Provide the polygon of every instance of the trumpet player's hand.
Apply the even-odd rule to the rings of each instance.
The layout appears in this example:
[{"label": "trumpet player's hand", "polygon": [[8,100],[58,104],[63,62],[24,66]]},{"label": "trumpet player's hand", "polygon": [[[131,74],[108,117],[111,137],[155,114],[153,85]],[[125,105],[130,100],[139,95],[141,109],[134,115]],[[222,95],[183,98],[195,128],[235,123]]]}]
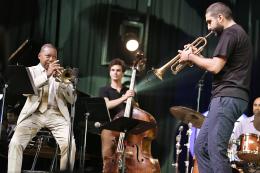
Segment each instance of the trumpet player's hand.
[{"label": "trumpet player's hand", "polygon": [[57,60],[52,62],[48,65],[47,74],[48,79],[51,75],[54,75],[55,76],[60,69],[61,68],[59,63],[58,65],[59,60]]},{"label": "trumpet player's hand", "polygon": [[53,77],[57,77],[61,75],[63,73],[64,69],[63,67],[58,67],[60,68],[56,69],[53,75]]},{"label": "trumpet player's hand", "polygon": [[190,47],[186,50],[187,49],[182,50],[178,50],[178,52],[180,55],[179,63],[183,63],[189,61],[189,55],[193,53],[193,49],[194,48]]},{"label": "trumpet player's hand", "polygon": [[193,53],[197,51],[199,49],[197,47],[193,46],[190,44],[186,44],[185,46],[184,44],[184,49],[187,49],[192,48],[192,51]]},{"label": "trumpet player's hand", "polygon": [[64,90],[65,89],[70,85],[67,83],[59,82],[59,87]]}]

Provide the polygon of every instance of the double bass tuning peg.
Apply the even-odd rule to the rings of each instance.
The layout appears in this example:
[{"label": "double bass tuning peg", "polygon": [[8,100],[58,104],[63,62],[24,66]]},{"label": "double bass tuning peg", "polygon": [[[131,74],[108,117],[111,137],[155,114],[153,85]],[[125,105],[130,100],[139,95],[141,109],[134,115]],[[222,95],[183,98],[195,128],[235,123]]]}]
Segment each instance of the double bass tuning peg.
[{"label": "double bass tuning peg", "polygon": [[145,69],[146,64],[146,60],[148,60],[144,57],[144,53],[142,51],[138,51],[136,54],[136,55],[133,65],[134,63],[133,67],[137,69],[137,71],[141,72],[142,71]]}]

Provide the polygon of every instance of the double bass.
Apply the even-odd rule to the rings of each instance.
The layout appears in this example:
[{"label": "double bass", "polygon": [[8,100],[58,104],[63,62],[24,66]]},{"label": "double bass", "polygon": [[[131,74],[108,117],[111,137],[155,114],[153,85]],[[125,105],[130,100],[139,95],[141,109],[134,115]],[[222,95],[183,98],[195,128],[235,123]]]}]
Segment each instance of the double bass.
[{"label": "double bass", "polygon": [[[153,158],[151,152],[151,142],[156,138],[157,128],[155,127],[137,135],[130,134],[123,132],[119,132],[111,131],[110,135],[114,140],[115,138],[113,147],[109,148],[110,151],[108,152],[113,154],[109,156],[104,155],[103,165],[103,173],[118,173],[122,172],[131,173],[160,173],[160,166],[158,160]],[[114,119],[124,116],[125,117],[141,120],[149,122],[156,124],[156,121],[152,115],[145,111],[132,104],[134,98],[129,97],[126,102],[126,106],[124,111],[122,111],[115,116]],[[130,85],[129,89],[132,90],[134,89],[136,73],[144,68],[146,59],[143,56],[143,54],[137,54],[136,59],[132,67],[132,72]]]}]

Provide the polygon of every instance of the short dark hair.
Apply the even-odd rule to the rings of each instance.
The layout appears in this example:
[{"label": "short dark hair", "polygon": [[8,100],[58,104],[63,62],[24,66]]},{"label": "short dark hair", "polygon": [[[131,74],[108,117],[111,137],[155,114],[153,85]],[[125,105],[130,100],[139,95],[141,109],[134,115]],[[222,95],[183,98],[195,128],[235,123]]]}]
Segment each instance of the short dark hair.
[{"label": "short dark hair", "polygon": [[232,14],[232,12],[230,8],[225,4],[221,2],[217,2],[212,4],[207,8],[206,13],[206,14],[209,13],[213,16],[215,17],[219,14],[222,14],[225,18],[231,20],[229,19],[233,19]]},{"label": "short dark hair", "polygon": [[122,71],[125,72],[126,68],[125,62],[121,59],[117,58],[115,59],[114,59],[110,62],[109,67],[109,71],[110,71],[112,66],[116,65],[120,65],[122,67]]},{"label": "short dark hair", "polygon": [[54,45],[50,43],[45,43],[47,44],[42,45],[40,52],[44,50],[43,49],[47,47],[50,48],[55,49],[57,52],[57,49]]}]

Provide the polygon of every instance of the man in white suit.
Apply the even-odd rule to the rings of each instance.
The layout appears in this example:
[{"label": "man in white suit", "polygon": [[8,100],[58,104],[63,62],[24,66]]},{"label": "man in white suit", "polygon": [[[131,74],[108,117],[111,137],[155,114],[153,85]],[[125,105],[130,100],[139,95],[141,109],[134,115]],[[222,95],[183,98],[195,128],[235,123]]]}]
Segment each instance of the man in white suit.
[{"label": "man in white suit", "polygon": [[[38,55],[40,62],[38,65],[29,67],[33,81],[38,91],[38,95],[27,95],[27,99],[17,121],[17,126],[9,145],[8,158],[8,173],[17,173],[21,172],[23,152],[29,142],[41,128],[45,127],[50,129],[57,142],[59,145],[61,153],[60,166],[60,171],[65,171],[68,167],[67,163],[68,145],[70,121],[69,113],[67,103],[72,103],[74,99],[73,91],[73,87],[71,83],[67,84],[55,81],[55,76],[59,74],[61,69],[57,59],[57,49],[51,44],[44,44],[41,49]],[[69,167],[71,172],[72,171],[74,164],[76,150],[74,136],[72,140],[71,154]]]}]

